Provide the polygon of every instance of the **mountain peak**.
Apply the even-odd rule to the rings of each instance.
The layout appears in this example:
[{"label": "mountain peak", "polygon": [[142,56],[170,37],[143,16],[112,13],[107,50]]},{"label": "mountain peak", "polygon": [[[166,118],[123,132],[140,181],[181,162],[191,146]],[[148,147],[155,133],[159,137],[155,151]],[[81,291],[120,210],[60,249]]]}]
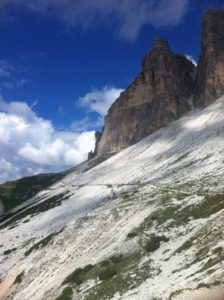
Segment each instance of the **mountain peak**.
[{"label": "mountain peak", "polygon": [[163,48],[167,49],[168,48],[169,50],[169,45],[167,41],[161,38],[155,38],[153,44],[153,48],[156,49]]},{"label": "mountain peak", "polygon": [[175,55],[170,49],[167,41],[160,38],[155,39],[153,45],[153,49],[144,56],[142,62],[142,69],[135,79],[112,105],[105,118],[105,124],[101,135],[97,134],[96,147],[93,156],[99,156],[106,153],[115,153],[137,142],[146,136],[176,120],[194,107],[205,107],[224,94],[224,9],[210,9],[204,14],[202,28],[202,51],[197,68],[182,54]]},{"label": "mountain peak", "polygon": [[224,24],[224,9],[210,9],[205,13],[203,17],[202,34],[202,51],[199,60],[197,75],[195,95],[195,102],[196,106],[200,106],[204,107],[212,103],[216,99],[220,97],[224,94],[224,30],[223,32]]}]

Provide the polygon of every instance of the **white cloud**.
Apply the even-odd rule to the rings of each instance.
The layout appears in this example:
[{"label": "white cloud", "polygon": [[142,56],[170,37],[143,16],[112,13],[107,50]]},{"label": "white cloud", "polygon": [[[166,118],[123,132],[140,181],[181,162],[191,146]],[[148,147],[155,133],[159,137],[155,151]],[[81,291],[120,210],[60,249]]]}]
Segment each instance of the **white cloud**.
[{"label": "white cloud", "polygon": [[7,161],[3,158],[0,158],[0,166],[1,178],[0,183],[3,182],[8,181],[12,178],[16,178],[15,179],[19,177],[19,168],[14,167],[11,163]]},{"label": "white cloud", "polygon": [[0,158],[0,173],[1,171],[0,179],[0,183],[4,182],[18,179],[26,176],[30,176],[36,174],[42,173],[44,170],[40,168],[37,168],[33,169],[30,167],[17,167],[8,161],[7,162],[4,158]]},{"label": "white cloud", "polygon": [[111,105],[119,96],[123,89],[118,89],[114,87],[108,86],[106,86],[101,89],[93,89],[93,90],[82,97],[80,97],[78,102],[80,106],[85,108],[93,112],[97,112],[101,117],[105,116],[108,110]]},{"label": "white cloud", "polygon": [[82,132],[88,130],[96,130],[102,128],[103,124],[104,124],[104,120],[102,116],[97,116],[99,117],[93,120],[88,116],[87,116],[82,119],[77,121],[73,121],[71,125],[71,129],[76,132]]},{"label": "white cloud", "polygon": [[52,172],[57,171],[71,167],[86,159],[89,151],[93,150],[95,141],[94,135],[94,131],[89,131],[80,133],[76,133],[72,131],[56,131],[51,122],[38,117],[34,111],[24,102],[6,102],[0,97],[0,178],[0,182],[7,180],[12,180],[22,176],[29,175],[41,172]]},{"label": "white cloud", "polygon": [[197,66],[197,62],[196,61],[193,57],[193,56],[186,54],[185,53],[186,58],[192,62],[195,66]]},{"label": "white cloud", "polygon": [[91,118],[91,114],[87,116],[80,120],[76,120],[72,122],[71,127],[72,131],[79,132],[93,130],[100,130],[104,124],[104,117],[107,113],[108,110],[112,104],[120,95],[123,90],[124,89],[120,89],[107,85],[100,89],[93,89],[84,96],[79,98],[77,102],[77,106],[85,109],[86,113],[94,113],[98,116],[94,116],[94,118]]},{"label": "white cloud", "polygon": [[178,24],[188,9],[189,0],[112,0],[108,1],[102,0],[87,0],[83,1],[75,0],[41,0],[37,1],[23,0],[2,0],[0,3],[0,9],[3,15],[4,10],[7,10],[7,17],[9,14],[9,9],[10,5],[24,6],[29,10],[39,13],[51,15],[60,19],[69,26],[78,26],[84,29],[92,28],[94,25],[98,25],[99,21],[103,21],[107,26],[113,26],[118,34],[122,37],[133,41],[137,36],[140,30],[146,23],[156,27],[169,26],[174,26]]}]

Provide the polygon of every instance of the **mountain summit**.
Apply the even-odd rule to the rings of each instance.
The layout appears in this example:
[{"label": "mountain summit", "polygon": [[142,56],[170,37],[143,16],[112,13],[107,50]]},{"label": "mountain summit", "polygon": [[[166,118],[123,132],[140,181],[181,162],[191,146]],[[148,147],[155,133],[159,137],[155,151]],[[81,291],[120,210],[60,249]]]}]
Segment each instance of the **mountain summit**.
[{"label": "mountain summit", "polygon": [[183,54],[175,55],[170,49],[167,41],[158,38],[154,40],[153,49],[143,57],[141,72],[112,105],[105,117],[105,123],[102,133],[97,133],[95,152],[94,151],[93,156],[99,156],[106,153],[115,153],[137,142],[148,135],[162,127],[166,126],[171,122],[179,118],[194,107],[204,107],[210,104],[224,93],[224,9],[210,9],[204,15],[202,29],[202,51],[197,69]]},{"label": "mountain summit", "polygon": [[224,94],[224,9],[210,9],[205,13],[203,17],[202,36],[202,51],[199,59],[199,63],[197,73],[196,85],[195,98],[195,105],[204,107],[210,104],[219,97]]}]

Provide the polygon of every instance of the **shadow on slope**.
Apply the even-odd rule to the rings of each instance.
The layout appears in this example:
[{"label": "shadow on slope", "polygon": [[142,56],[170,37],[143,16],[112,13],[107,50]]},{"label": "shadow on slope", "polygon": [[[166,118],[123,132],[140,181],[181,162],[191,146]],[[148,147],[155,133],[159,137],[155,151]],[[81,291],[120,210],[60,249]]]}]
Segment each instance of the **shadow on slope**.
[{"label": "shadow on slope", "polygon": [[[5,183],[0,185],[0,200],[4,208],[3,214],[0,218],[0,223],[1,223],[21,212],[28,209],[30,206],[39,201],[38,197],[36,201],[29,201],[26,205],[25,202],[29,200],[39,192],[50,187],[52,185],[58,181],[62,180],[65,176],[73,172],[80,174],[91,169],[97,165],[101,163],[110,157],[115,154],[106,154],[102,156],[95,158],[89,161],[86,161],[70,169],[60,173],[54,174],[41,174],[33,176],[27,177],[14,181]],[[54,197],[52,197],[51,206],[54,205]],[[57,205],[57,201],[55,199],[55,205]],[[63,198],[59,195],[59,199],[61,197],[61,201]],[[23,205],[20,207],[21,204],[25,204]]]}]

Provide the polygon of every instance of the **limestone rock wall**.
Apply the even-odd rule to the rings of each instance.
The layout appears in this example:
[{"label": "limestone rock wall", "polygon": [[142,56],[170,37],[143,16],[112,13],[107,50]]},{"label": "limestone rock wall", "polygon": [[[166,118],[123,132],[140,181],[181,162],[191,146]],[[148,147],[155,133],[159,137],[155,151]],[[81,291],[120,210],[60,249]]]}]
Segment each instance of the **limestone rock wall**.
[{"label": "limestone rock wall", "polygon": [[113,104],[110,108],[105,118],[104,127],[101,134],[97,132],[95,151],[90,156],[100,156],[107,153],[115,153],[137,142],[146,136],[162,127],[166,126],[171,122],[177,119],[188,111],[195,107],[205,107],[224,94],[224,9],[210,9],[203,15],[202,34],[202,50],[197,68],[182,54],[176,55],[171,51],[167,42],[161,39],[156,39],[152,50],[143,57],[141,72]]},{"label": "limestone rock wall", "polygon": [[202,51],[199,60],[197,75],[195,95],[195,105],[204,107],[212,103],[216,99],[224,94],[224,9],[210,9],[205,13],[203,17],[202,34]]},{"label": "limestone rock wall", "polygon": [[172,121],[177,119],[187,111],[191,109],[191,101],[193,93],[196,71],[195,66],[182,55],[176,55],[170,50],[167,42],[160,39],[156,39],[152,50],[144,56],[142,63],[142,69],[140,73],[128,87],[112,105],[105,118],[105,123],[101,138],[97,144],[96,151],[97,156],[106,153],[117,152],[135,143],[149,134],[160,128],[165,126]]}]

